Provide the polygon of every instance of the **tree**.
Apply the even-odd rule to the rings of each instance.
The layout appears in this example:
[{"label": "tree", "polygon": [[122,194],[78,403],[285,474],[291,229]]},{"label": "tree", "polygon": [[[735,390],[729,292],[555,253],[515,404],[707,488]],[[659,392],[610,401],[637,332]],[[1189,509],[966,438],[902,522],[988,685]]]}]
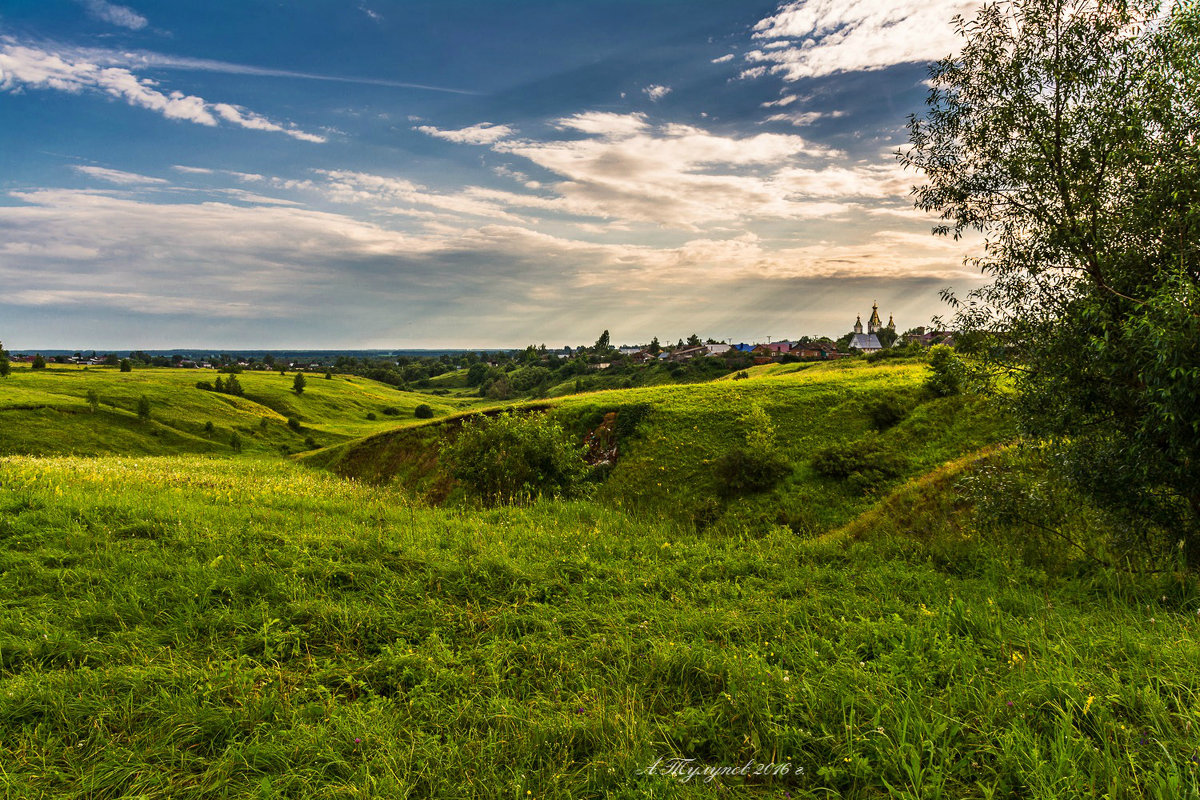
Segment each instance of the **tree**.
[{"label": "tree", "polygon": [[956,346],[975,357],[980,368],[1010,373],[1016,388],[1016,412],[1027,431],[1060,451],[1062,469],[1094,502],[1108,510],[1144,543],[1179,545],[1193,567],[1200,564],[1200,426],[1194,399],[1200,391],[1200,152],[1200,115],[1195,87],[1200,84],[1200,5],[1179,3],[1164,12],[1146,0],[1111,5],[1097,0],[1022,0],[983,7],[973,22],[956,21],[965,43],[960,53],[933,66],[927,114],[909,120],[910,146],[900,159],[924,174],[926,182],[915,190],[917,207],[941,213],[940,234],[983,233],[983,255],[972,260],[991,282],[961,299],[945,293],[955,312]]},{"label": "tree", "polygon": [[46,369],[46,362],[43,356],[40,354],[36,354],[31,365],[31,369],[36,370]]},{"label": "tree", "polygon": [[656,356],[663,350],[657,337],[656,336],[652,338],[647,350],[650,354]]},{"label": "tree", "polygon": [[0,344],[0,378],[5,378],[9,376],[11,372],[11,366],[8,351],[4,349],[2,341]]},{"label": "tree", "polygon": [[688,347],[697,347],[703,344],[701,340],[696,333],[691,334],[686,341]]},{"label": "tree", "polygon": [[232,450],[236,453],[240,453],[243,448],[243,441],[238,432],[235,431],[231,433],[229,444]]},{"label": "tree", "polygon": [[605,329],[594,345],[595,352],[600,355],[606,354],[611,348],[609,331]]},{"label": "tree", "polygon": [[119,371],[125,373],[132,371],[132,364],[130,359],[122,359],[119,363]]},{"label": "tree", "polygon": [[427,404],[420,404],[414,408],[414,416],[419,419],[429,419],[434,416],[434,412],[431,406]]},{"label": "tree", "polygon": [[86,394],[86,401],[89,405],[90,411],[93,414],[97,413],[100,401],[98,394],[94,389],[89,389]]},{"label": "tree", "polygon": [[151,413],[151,405],[149,400],[146,395],[141,395],[138,400],[136,409],[138,417],[143,420],[149,420]]},{"label": "tree", "polygon": [[297,372],[293,382],[293,391],[298,395],[303,394],[306,384],[306,380],[302,372]]}]

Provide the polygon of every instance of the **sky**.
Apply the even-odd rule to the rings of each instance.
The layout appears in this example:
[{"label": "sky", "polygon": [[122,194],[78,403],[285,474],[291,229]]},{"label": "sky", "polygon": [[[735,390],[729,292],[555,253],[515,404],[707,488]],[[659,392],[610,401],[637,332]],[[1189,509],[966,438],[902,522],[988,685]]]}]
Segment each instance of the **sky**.
[{"label": "sky", "polygon": [[0,14],[0,337],[8,348],[413,348],[591,344],[607,328],[615,344],[702,336],[743,342],[845,333],[874,303],[904,331],[946,311],[938,290],[972,288],[979,279],[963,262],[973,244],[930,235],[935,219],[913,210],[910,189],[921,176],[901,170],[895,154],[907,142],[906,120],[924,108],[929,64],[958,46],[950,19],[975,5],[955,0],[338,0],[274,1],[2,0]]}]

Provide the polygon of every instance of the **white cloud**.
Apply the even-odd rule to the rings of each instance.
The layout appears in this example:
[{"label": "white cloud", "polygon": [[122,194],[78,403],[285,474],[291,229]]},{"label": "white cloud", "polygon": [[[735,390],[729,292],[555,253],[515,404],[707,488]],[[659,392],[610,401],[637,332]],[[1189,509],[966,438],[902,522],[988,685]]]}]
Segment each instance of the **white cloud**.
[{"label": "white cloud", "polygon": [[794,0],[781,5],[777,13],[756,23],[754,37],[763,42],[763,47],[745,54],[746,61],[760,65],[743,71],[743,77],[758,77],[769,71],[791,81],[843,72],[875,70],[898,64],[936,60],[955,52],[959,43],[950,21],[957,13],[968,17],[979,5],[978,0],[857,0],[848,4],[837,0]]},{"label": "white cloud", "polygon": [[188,174],[215,174],[214,170],[207,168],[194,167],[182,165],[173,165],[171,169]]},{"label": "white cloud", "polygon": [[112,24],[134,30],[140,30],[148,25],[148,19],[127,7],[118,5],[102,0],[80,0],[82,4],[93,17]]},{"label": "white cloud", "polygon": [[710,63],[716,64],[725,63],[733,60],[735,56],[731,53],[712,59]]},{"label": "white cloud", "polygon": [[457,130],[444,130],[431,126],[419,126],[414,129],[430,136],[457,143],[480,145],[488,145],[513,134],[513,129],[505,125],[498,125],[485,122]]},{"label": "white cloud", "polygon": [[796,164],[797,159],[828,158],[837,154],[798,136],[765,133],[747,137],[718,136],[696,127],[677,124],[651,126],[643,115],[589,114],[558,120],[559,128],[591,134],[588,138],[553,141],[504,140],[492,146],[496,151],[525,159],[559,176],[561,181],[546,186],[555,193],[554,207],[567,214],[655,224],[690,230],[714,223],[771,219],[809,219],[845,212],[847,207],[823,199],[812,203],[777,179],[780,171]]},{"label": "white cloud", "polygon": [[644,88],[643,91],[651,100],[656,102],[664,97],[672,91],[671,87],[663,85],[651,85]]},{"label": "white cloud", "polygon": [[123,101],[130,105],[154,111],[167,118],[208,126],[218,126],[218,117],[244,128],[275,131],[306,141],[321,142],[324,138],[271,122],[258,115],[228,104],[211,104],[201,98],[176,91],[166,92],[160,91],[156,82],[138,77],[127,69],[95,63],[77,54],[51,52],[40,48],[20,44],[10,38],[0,38],[0,91],[19,91],[25,89],[51,89],[71,93],[98,92]]},{"label": "white cloud", "polygon": [[607,112],[584,112],[557,121],[556,126],[561,130],[569,129],[588,134],[619,138],[637,134],[649,128],[645,115],[640,113],[622,114]]},{"label": "white cloud", "polygon": [[160,185],[169,183],[164,179],[111,169],[94,166],[75,166],[74,170],[85,175],[114,184],[127,186],[140,185]]}]

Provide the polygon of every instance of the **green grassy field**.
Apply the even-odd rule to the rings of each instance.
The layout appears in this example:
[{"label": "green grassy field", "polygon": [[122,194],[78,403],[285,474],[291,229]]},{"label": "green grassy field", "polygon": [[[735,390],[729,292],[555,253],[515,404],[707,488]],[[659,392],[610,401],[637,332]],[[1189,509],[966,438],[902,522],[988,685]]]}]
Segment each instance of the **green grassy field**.
[{"label": "green grassy field", "polygon": [[[273,372],[246,372],[236,376],[246,390],[244,398],[198,389],[195,383],[230,377],[207,370],[146,368],[123,374],[114,368],[91,368],[55,365],[45,370],[16,369],[0,386],[0,454],[123,454],[230,453],[229,438],[236,431],[248,450],[306,449],[305,439],[311,437],[319,446],[414,422],[413,410],[423,402],[442,415],[462,408],[464,401],[398,390],[361,377],[308,375],[307,388],[300,396],[292,391],[293,373],[283,376]],[[149,422],[138,420],[136,410],[139,398],[144,395],[152,403]],[[100,404],[93,415],[86,398],[89,391],[96,392]],[[295,419],[304,428],[299,432],[288,427],[288,419]],[[392,416],[383,411],[390,408],[398,412]]]},{"label": "green grassy field", "polygon": [[[0,456],[0,786],[5,797],[803,798],[1200,797],[1199,593],[1194,577],[1170,571],[1140,575],[1099,567],[1019,528],[986,528],[962,487],[985,468],[1005,468],[1007,429],[995,409],[979,400],[923,396],[923,366],[858,363],[693,386],[606,392],[563,398],[546,409],[578,434],[612,411],[640,418],[621,442],[622,456],[590,499],[487,509],[420,499],[435,481],[437,440],[453,426],[378,420],[405,429],[344,442],[296,461],[267,446],[238,455],[181,450],[175,455]],[[752,402],[767,410],[794,471],[773,491],[698,514],[714,480],[705,463],[743,437],[739,411]],[[877,435],[906,458],[903,474],[865,492],[811,471],[814,450],[869,435],[868,400],[890,391],[911,401],[907,418]],[[48,377],[17,373],[0,387],[4,413],[19,421],[67,412],[94,385],[121,403],[153,390],[164,406],[187,386],[154,384],[149,369],[138,384],[117,373],[70,377],[52,394]],[[357,378],[315,396],[289,397],[290,377],[243,381],[257,408],[310,415],[305,424],[346,438],[376,389]],[[756,772],[687,778],[672,759],[689,759],[686,769]],[[339,466],[375,483],[335,475]],[[389,403],[405,394],[378,388]]]}]

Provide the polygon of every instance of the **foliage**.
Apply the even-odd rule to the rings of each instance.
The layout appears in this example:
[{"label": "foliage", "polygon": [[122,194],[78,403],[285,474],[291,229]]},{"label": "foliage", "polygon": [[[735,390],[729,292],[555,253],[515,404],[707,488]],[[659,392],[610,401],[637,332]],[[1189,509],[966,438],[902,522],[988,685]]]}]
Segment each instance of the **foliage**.
[{"label": "foliage", "polygon": [[236,453],[242,452],[243,446],[243,441],[239,433],[235,431],[231,433],[229,444],[232,450]]},{"label": "foliage", "polygon": [[542,415],[522,415],[506,412],[492,418],[481,416],[465,421],[457,435],[443,444],[440,455],[446,472],[460,482],[470,493],[489,505],[525,501],[542,494],[568,496],[577,493],[587,472],[583,448],[570,442],[559,423]]},{"label": "foliage", "polygon": [[8,351],[4,349],[2,341],[0,344],[0,378],[7,378],[11,372],[11,365]]},{"label": "foliage", "polygon": [[36,354],[31,364],[31,369],[38,370],[42,370],[46,369],[46,362],[43,356],[40,354]]},{"label": "foliage", "polygon": [[1065,7],[1052,0],[1027,0],[1015,4],[986,6],[973,22],[960,25],[966,42],[959,55],[934,67],[928,115],[910,122],[911,148],[902,160],[925,173],[926,184],[917,190],[917,206],[942,213],[944,232],[982,231],[987,245],[977,263],[991,282],[962,301],[952,296],[962,346],[980,357],[982,366],[1008,372],[1017,391],[1016,412],[1032,436],[1049,438],[1059,449],[1063,470],[1095,501],[1151,535],[1153,529],[1174,531],[1194,566],[1200,566],[1200,438],[1193,397],[1200,382],[1197,337],[1200,294],[1200,118],[1195,87],[1200,83],[1200,5],[1179,2],[1163,8],[1143,0],[1122,4],[1082,2]]},{"label": "foliage", "polygon": [[415,407],[414,412],[414,416],[419,419],[431,419],[434,415],[434,411],[430,405],[422,403]]},{"label": "foliage", "polygon": [[137,416],[143,420],[149,420],[151,413],[151,404],[149,398],[143,394],[138,399],[136,409]]},{"label": "foliage", "polygon": [[893,426],[901,421],[909,414],[910,408],[904,398],[894,393],[887,393],[871,402],[867,408],[867,412],[873,426],[876,430],[883,431]]},{"label": "foliage", "polygon": [[304,392],[307,382],[303,373],[301,372],[297,372],[293,382],[293,390],[298,396]]},{"label": "foliage", "polygon": [[301,432],[303,429],[302,425],[299,420],[293,417],[289,417],[287,420],[287,425],[290,430],[297,432]]},{"label": "foliage", "polygon": [[954,349],[946,345],[939,344],[930,348],[929,361],[931,371],[925,387],[935,396],[949,396],[959,393],[962,389],[964,378],[965,366],[961,358],[955,353]]},{"label": "foliage", "polygon": [[121,359],[119,363],[119,371],[125,373],[132,372],[132,362],[127,358],[125,359]]},{"label": "foliage", "polygon": [[844,480],[855,490],[865,492],[877,490],[902,474],[907,466],[905,458],[885,445],[877,433],[871,431],[861,439],[830,445],[816,452],[812,460],[813,469],[820,475]]},{"label": "foliage", "polygon": [[744,443],[719,457],[714,464],[715,473],[719,481],[722,494],[731,497],[768,491],[778,485],[783,478],[791,472],[791,467],[786,457],[777,449],[774,425],[760,404],[752,404],[740,421],[744,429]]},{"label": "foliage", "polygon": [[86,402],[87,402],[91,413],[94,414],[98,411],[100,400],[98,393],[93,389],[89,389],[85,396]]},{"label": "foliage", "polygon": [[389,406],[382,409],[382,414],[389,416],[399,416],[401,412],[400,413],[400,409],[394,406]]}]

